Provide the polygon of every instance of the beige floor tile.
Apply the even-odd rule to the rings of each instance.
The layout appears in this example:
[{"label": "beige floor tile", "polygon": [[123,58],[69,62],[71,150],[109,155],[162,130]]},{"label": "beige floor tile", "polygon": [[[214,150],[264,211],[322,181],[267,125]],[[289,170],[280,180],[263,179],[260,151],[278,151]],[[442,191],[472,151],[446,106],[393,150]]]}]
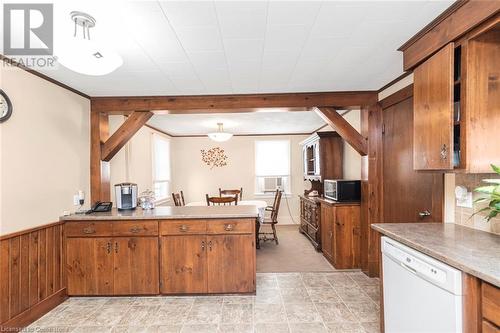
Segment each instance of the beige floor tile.
[{"label": "beige floor tile", "polygon": [[223,333],[253,333],[253,325],[251,324],[220,324],[218,328],[218,332]]},{"label": "beige floor tile", "polygon": [[325,327],[326,326],[329,333],[365,333],[365,332],[362,326],[358,323],[325,323]]},{"label": "beige floor tile", "polygon": [[336,303],[341,302],[340,298],[333,288],[334,287],[329,287],[327,288],[310,288],[309,287],[308,292],[312,301],[316,303]]},{"label": "beige floor tile", "polygon": [[316,303],[316,307],[324,323],[330,323],[355,322],[356,320],[352,313],[349,310],[345,304],[341,303]]},{"label": "beige floor tile", "polygon": [[111,298],[107,298],[107,300],[104,305],[128,305],[130,306],[134,304],[135,298],[131,297],[109,297]]},{"label": "beige floor tile", "polygon": [[335,292],[337,293],[344,302],[354,302],[371,301],[371,299],[368,295],[363,292],[359,286],[355,285],[353,286],[340,286],[334,287]]},{"label": "beige floor tile", "polygon": [[327,331],[325,327],[322,323],[290,323],[290,329],[291,333],[327,333]]},{"label": "beige floor tile", "polygon": [[222,304],[223,302],[224,297],[222,296],[215,295],[213,296],[200,296],[194,297],[194,303],[197,304]]},{"label": "beige floor tile", "polygon": [[164,325],[183,324],[186,320],[190,311],[191,311],[192,305],[190,304],[168,304],[160,307],[156,314],[151,323],[155,325]]},{"label": "beige floor tile", "polygon": [[182,325],[154,325],[147,327],[146,333],[177,333],[181,332],[182,328]]},{"label": "beige floor tile", "polygon": [[111,333],[113,328],[110,326],[86,326],[84,327],[77,327],[71,332],[74,333]]},{"label": "beige floor tile", "polygon": [[195,298],[193,297],[163,297],[163,304],[161,305],[193,305],[194,303]]},{"label": "beige floor tile", "polygon": [[287,323],[258,323],[254,325],[254,332],[257,333],[288,333],[289,331],[289,327]]},{"label": "beige floor tile", "polygon": [[366,302],[346,302],[346,304],[349,309],[356,317],[360,322],[375,322],[379,320],[380,314],[378,306],[372,301]]},{"label": "beige floor tile", "polygon": [[218,325],[216,324],[187,324],[189,325],[184,325],[182,328],[181,333],[216,333],[218,330]]},{"label": "beige floor tile", "polygon": [[224,296],[223,299],[223,304],[253,304],[255,300],[255,296],[251,295],[253,296]]},{"label": "beige floor tile", "polygon": [[286,323],[287,319],[285,312],[284,306],[281,304],[259,304],[257,302],[254,306],[254,323]]},{"label": "beige floor tile", "polygon": [[303,281],[300,273],[279,273],[281,274],[276,274],[277,279],[279,288],[300,288],[304,287]]},{"label": "beige floor tile", "polygon": [[258,274],[256,280],[256,286],[257,290],[266,289],[276,289],[278,288],[278,284],[277,279],[275,274]]},{"label": "beige floor tile", "polygon": [[222,309],[222,304],[217,303],[209,304],[206,303],[202,304],[196,304],[196,303],[192,306],[191,310],[188,315],[186,320],[186,324],[217,324],[220,322]]},{"label": "beige floor tile", "polygon": [[113,333],[144,333],[148,332],[148,328],[145,326],[114,326],[111,331]]},{"label": "beige floor tile", "polygon": [[221,324],[252,323],[253,321],[253,304],[224,304],[222,308]]},{"label": "beige floor tile", "polygon": [[258,289],[256,293],[255,301],[256,305],[257,303],[270,304],[281,304],[282,302],[281,294],[279,289],[266,289],[260,290]]},{"label": "beige floor tile", "polygon": [[91,315],[83,322],[79,325],[86,326],[95,326],[104,325],[102,326],[108,325],[112,326],[117,325],[126,314],[130,306],[118,305],[113,305],[111,306],[103,306],[101,307]]},{"label": "beige floor tile", "polygon": [[289,323],[298,323],[305,322],[309,323],[314,322],[321,322],[321,317],[316,308],[314,304],[310,303],[298,303],[296,304],[285,304],[285,309],[287,317]]},{"label": "beige floor tile", "polygon": [[328,288],[331,286],[325,275],[320,273],[302,273],[302,278],[303,282],[307,289],[308,288]]},{"label": "beige floor tile", "polygon": [[284,303],[308,303],[312,302],[307,290],[304,288],[281,288],[280,290],[282,299]]},{"label": "beige floor tile", "polygon": [[125,314],[117,324],[119,326],[145,326],[151,324],[156,317],[156,313],[160,310],[160,306],[143,306],[133,305],[135,306],[130,306]]},{"label": "beige floor tile", "polygon": [[366,333],[380,333],[380,325],[378,321],[377,322],[365,323],[361,323],[361,325],[364,329]]}]

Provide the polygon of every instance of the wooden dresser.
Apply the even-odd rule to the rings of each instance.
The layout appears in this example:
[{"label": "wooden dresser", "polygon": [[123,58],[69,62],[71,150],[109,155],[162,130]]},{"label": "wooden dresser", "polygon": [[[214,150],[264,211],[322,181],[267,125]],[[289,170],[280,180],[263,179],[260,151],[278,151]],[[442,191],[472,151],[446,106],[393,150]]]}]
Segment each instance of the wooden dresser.
[{"label": "wooden dresser", "polygon": [[310,198],[303,195],[299,196],[300,200],[300,226],[299,231],[305,235],[311,242],[317,251],[321,251],[321,222],[320,203],[317,198]]}]

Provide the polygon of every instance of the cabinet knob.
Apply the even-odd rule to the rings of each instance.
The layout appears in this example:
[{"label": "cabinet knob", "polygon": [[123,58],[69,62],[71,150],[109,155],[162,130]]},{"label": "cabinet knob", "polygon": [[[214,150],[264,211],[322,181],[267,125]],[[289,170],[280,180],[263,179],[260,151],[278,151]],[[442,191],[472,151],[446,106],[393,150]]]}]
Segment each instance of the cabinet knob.
[{"label": "cabinet knob", "polygon": [[134,226],[128,230],[130,230],[130,232],[135,233],[139,233],[141,230],[142,229],[138,226]]},{"label": "cabinet knob", "polygon": [[118,244],[119,243],[115,242],[115,253],[118,253]]},{"label": "cabinet knob", "polygon": [[443,144],[441,148],[440,155],[440,156],[442,160],[446,160],[448,156],[448,146],[447,148],[446,144]]},{"label": "cabinet knob", "polygon": [[226,231],[230,231],[234,230],[234,225],[232,224],[225,224],[224,226],[224,230]]},{"label": "cabinet knob", "polygon": [[428,216],[431,216],[431,212],[427,210],[423,211],[422,211],[418,213],[420,218],[424,218]]},{"label": "cabinet knob", "polygon": [[180,231],[185,232],[189,230],[189,227],[187,225],[183,224],[179,227]]},{"label": "cabinet knob", "polygon": [[83,229],[83,233],[86,234],[93,234],[97,231],[94,228],[90,227],[86,227]]},{"label": "cabinet knob", "polygon": [[112,245],[111,242],[108,242],[107,245],[107,253],[110,254],[112,249]]},{"label": "cabinet knob", "polygon": [[201,244],[201,248],[203,252],[205,248],[205,241],[202,241]]},{"label": "cabinet knob", "polygon": [[213,250],[212,249],[212,241],[209,241],[208,243],[209,251]]}]

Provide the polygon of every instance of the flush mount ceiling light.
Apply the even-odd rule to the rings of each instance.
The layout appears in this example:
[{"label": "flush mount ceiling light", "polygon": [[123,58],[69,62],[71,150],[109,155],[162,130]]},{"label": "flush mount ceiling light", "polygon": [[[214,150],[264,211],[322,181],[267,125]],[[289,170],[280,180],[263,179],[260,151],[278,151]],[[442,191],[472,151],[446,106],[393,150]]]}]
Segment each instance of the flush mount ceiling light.
[{"label": "flush mount ceiling light", "polygon": [[58,62],[69,69],[82,74],[96,76],[105,75],[111,73],[123,64],[122,57],[112,50],[91,40],[90,37],[90,29],[96,26],[96,21],[91,15],[77,11],[72,11],[70,14],[71,19],[74,23],[74,32],[73,37],[61,43],[62,47],[55,51],[58,58]]},{"label": "flush mount ceiling light", "polygon": [[207,134],[210,139],[217,142],[221,142],[228,141],[233,135],[233,134],[226,132],[224,132],[223,127],[223,123],[217,123],[218,127],[218,131],[216,132],[209,133]]}]

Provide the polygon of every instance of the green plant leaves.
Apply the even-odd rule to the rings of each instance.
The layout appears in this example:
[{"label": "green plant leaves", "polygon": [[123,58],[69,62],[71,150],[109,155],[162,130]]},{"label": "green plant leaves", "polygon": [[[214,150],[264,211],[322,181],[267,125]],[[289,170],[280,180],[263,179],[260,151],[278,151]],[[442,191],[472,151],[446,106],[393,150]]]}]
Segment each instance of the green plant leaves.
[{"label": "green plant leaves", "polygon": [[474,190],[475,192],[488,194],[492,195],[495,190],[497,186],[489,185],[491,186],[482,186],[475,189]]},{"label": "green plant leaves", "polygon": [[[483,182],[490,184],[496,184],[494,185],[481,186],[473,190],[479,193],[486,194],[487,196],[479,198],[473,201],[475,204],[489,201],[488,206],[481,209],[473,214],[473,216],[477,214],[482,212],[489,211],[488,215],[484,218],[488,221],[492,218],[496,217],[500,212],[500,179],[484,179]],[[495,165],[491,164],[493,171],[500,175],[500,167]]]},{"label": "green plant leaves", "polygon": [[498,166],[494,166],[496,165],[491,164],[492,169],[498,174],[500,175],[500,167]]}]

